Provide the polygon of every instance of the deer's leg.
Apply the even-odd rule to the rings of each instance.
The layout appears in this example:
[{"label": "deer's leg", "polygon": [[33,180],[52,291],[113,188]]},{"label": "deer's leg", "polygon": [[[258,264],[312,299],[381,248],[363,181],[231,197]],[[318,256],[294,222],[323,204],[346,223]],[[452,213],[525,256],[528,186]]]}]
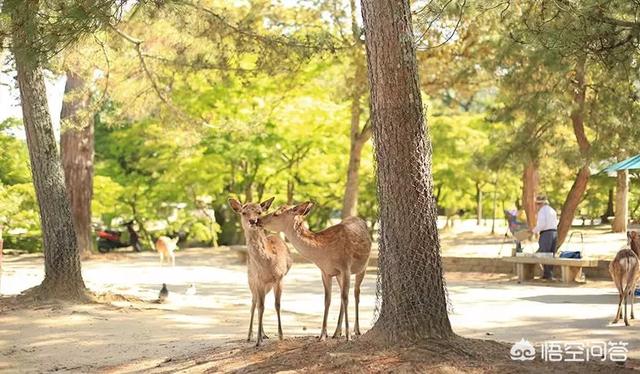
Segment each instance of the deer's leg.
[{"label": "deer's leg", "polygon": [[363,280],[366,273],[366,269],[360,273],[356,275],[355,285],[354,289],[355,307],[355,326],[354,331],[355,335],[361,335],[359,327],[359,310],[360,292],[360,288]]},{"label": "deer's leg", "polygon": [[323,322],[320,336],[319,340],[325,340],[327,337],[327,323],[328,313],[331,302],[332,280],[331,276],[322,271],[322,278],[324,289],[324,309]]},{"label": "deer's leg", "polygon": [[281,324],[280,306],[281,302],[282,286],[282,279],[276,283],[276,284],[274,288],[275,306],[276,311],[277,315],[278,327],[278,336],[280,340],[283,340],[283,334]]},{"label": "deer's leg", "polygon": [[623,292],[619,293],[619,301],[617,311],[614,319],[612,322],[612,324],[616,324],[621,317],[622,317],[622,313],[621,306],[623,299]]},{"label": "deer's leg", "polygon": [[175,255],[174,253],[170,253],[172,254],[170,255],[172,267],[175,267]]},{"label": "deer's leg", "polygon": [[162,266],[164,262],[164,256],[162,252],[159,252],[160,262],[160,266]]},{"label": "deer's leg", "polygon": [[256,304],[256,299],[255,295],[252,295],[251,315],[250,319],[250,323],[248,335],[247,342],[250,342],[252,337],[252,333],[253,325],[254,315]]},{"label": "deer's leg", "polygon": [[258,295],[258,333],[257,342],[256,346],[260,346],[263,340],[264,335],[263,326],[263,319],[264,307],[265,295],[264,291],[260,291]]},{"label": "deer's leg", "polygon": [[614,281],[614,283],[619,294],[619,301],[617,311],[614,319],[611,324],[616,324],[621,317],[621,304],[623,300],[624,291],[622,287],[621,281],[619,281],[615,275],[615,272],[612,272],[612,277]]},{"label": "deer's leg", "polygon": [[345,327],[345,336],[347,341],[351,340],[350,339],[350,335],[348,315],[348,300],[350,284],[350,274],[347,270],[347,272],[341,274],[342,280],[341,291],[342,305]]},{"label": "deer's leg", "polygon": [[626,326],[629,326],[629,324],[627,316],[627,311],[628,295],[629,297],[628,293],[625,293],[624,298],[624,322]]},{"label": "deer's leg", "polygon": [[336,329],[333,335],[333,338],[338,338],[342,336],[342,328],[344,312],[344,305],[342,302],[342,297],[343,283],[342,276],[338,275],[336,278],[340,289],[341,299],[340,307],[339,316],[337,324]]},{"label": "deer's leg", "polygon": [[635,319],[634,315],[634,311],[635,293],[635,288],[636,286],[634,282],[632,289],[630,293],[631,299],[631,314],[630,319]]}]

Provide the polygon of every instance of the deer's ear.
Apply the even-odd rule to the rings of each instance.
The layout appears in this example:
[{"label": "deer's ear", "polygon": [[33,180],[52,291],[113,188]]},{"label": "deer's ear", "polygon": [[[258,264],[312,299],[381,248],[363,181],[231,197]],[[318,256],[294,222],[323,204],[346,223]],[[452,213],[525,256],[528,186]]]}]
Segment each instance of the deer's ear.
[{"label": "deer's ear", "polygon": [[242,209],[242,205],[238,200],[231,198],[229,198],[228,201],[230,206],[235,212],[240,213],[241,209]]},{"label": "deer's ear", "polygon": [[263,211],[267,211],[269,209],[275,198],[276,197],[271,197],[270,199],[263,201],[260,205],[263,210]]},{"label": "deer's ear", "polygon": [[304,216],[308,215],[311,210],[313,206],[313,202],[306,202],[298,205],[293,208],[295,213],[298,215],[300,215]]}]

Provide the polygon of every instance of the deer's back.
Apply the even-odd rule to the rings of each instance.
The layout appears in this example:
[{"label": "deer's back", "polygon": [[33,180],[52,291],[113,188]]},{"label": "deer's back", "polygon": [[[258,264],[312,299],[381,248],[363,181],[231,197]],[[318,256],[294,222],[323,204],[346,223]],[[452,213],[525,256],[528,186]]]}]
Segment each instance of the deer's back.
[{"label": "deer's back", "polygon": [[352,266],[352,272],[359,272],[366,266],[371,250],[371,240],[369,232],[365,222],[361,218],[355,217],[348,217],[341,222],[322,231],[318,232],[316,236],[317,240],[322,246],[326,250],[336,254],[351,262]]},{"label": "deer's back", "polygon": [[623,249],[618,252],[614,258],[610,263],[609,270],[614,279],[618,276],[622,274],[626,274],[630,272],[633,272],[637,274],[636,277],[640,272],[640,261],[638,257],[635,252],[629,249]]}]

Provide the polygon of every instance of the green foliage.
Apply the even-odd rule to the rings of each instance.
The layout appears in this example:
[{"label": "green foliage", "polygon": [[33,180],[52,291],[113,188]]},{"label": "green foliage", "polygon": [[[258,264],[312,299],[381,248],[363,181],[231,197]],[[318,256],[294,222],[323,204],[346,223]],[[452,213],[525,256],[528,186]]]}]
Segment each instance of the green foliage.
[{"label": "green foliage", "polygon": [[17,131],[21,124],[18,120],[10,118],[0,123],[0,185],[10,185],[29,182],[30,178],[29,162],[27,149],[25,143],[11,135],[10,132]]},{"label": "green foliage", "polygon": [[33,188],[29,169],[28,152],[25,142],[13,136],[12,132],[18,130],[20,122],[14,119],[8,119],[0,124],[0,225],[3,229],[4,248],[22,249],[32,251],[41,250],[42,246],[40,234],[40,224],[37,205]]},{"label": "green foliage", "polygon": [[[188,241],[206,245],[220,236],[221,245],[241,240],[237,218],[226,205],[229,196],[239,197],[243,201],[261,201],[275,195],[275,206],[310,200],[316,204],[309,221],[313,229],[323,228],[340,215],[349,151],[350,98],[353,82],[352,40],[348,4],[325,1],[295,3],[260,0],[251,2],[201,1],[134,2],[106,1],[93,8],[63,0],[41,3],[43,19],[38,20],[42,45],[34,50],[47,58],[71,42],[50,68],[60,71],[72,67],[91,82],[97,119],[93,217],[105,225],[134,218],[149,238],[165,234],[186,236]],[[637,26],[624,24],[632,9],[623,1],[571,3],[561,10],[557,2],[526,2],[505,8],[440,0],[417,3],[415,21],[421,86],[429,106],[428,126],[432,140],[434,189],[441,214],[451,216],[461,209],[475,215],[478,193],[482,192],[484,217],[491,217],[495,197],[498,213],[519,203],[523,163],[535,159],[539,164],[542,190],[559,210],[583,157],[578,151],[569,116],[574,104],[573,70],[578,56],[587,56],[588,87],[585,122],[592,160],[615,160],[638,153],[640,146],[638,87],[637,52],[629,44],[638,41]],[[24,142],[10,135],[19,123],[11,119],[0,124],[0,208],[5,221],[5,238],[10,245],[39,249],[38,216],[28,168],[28,154]],[[365,146],[361,159],[358,211],[373,229],[377,220],[376,184],[371,143]],[[582,215],[599,216],[605,209],[612,180],[593,179],[581,206]],[[0,33],[8,31],[7,11],[0,15]],[[632,186],[632,211],[637,195]]]}]

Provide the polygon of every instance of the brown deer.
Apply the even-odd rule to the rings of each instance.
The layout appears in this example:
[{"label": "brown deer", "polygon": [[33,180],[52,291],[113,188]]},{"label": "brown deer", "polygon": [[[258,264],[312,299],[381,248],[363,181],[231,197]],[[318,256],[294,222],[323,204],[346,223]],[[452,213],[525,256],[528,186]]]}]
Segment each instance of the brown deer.
[{"label": "brown deer", "polygon": [[622,316],[622,303],[624,300],[624,321],[626,326],[630,326],[627,317],[627,303],[630,296],[631,298],[631,319],[635,319],[634,316],[633,306],[635,299],[635,291],[636,285],[640,276],[640,239],[635,231],[627,232],[627,234],[631,249],[623,249],[619,251],[609,265],[609,271],[619,293],[619,303],[615,318],[612,323],[615,324]]},{"label": "brown deer", "polygon": [[264,229],[258,225],[258,218],[268,210],[274,199],[273,197],[261,203],[248,203],[242,204],[237,200],[230,198],[228,203],[234,211],[240,215],[246,241],[248,255],[247,262],[249,287],[252,294],[251,316],[248,337],[247,341],[251,341],[252,336],[254,313],[257,303],[258,311],[258,329],[256,346],[260,345],[266,336],[263,330],[263,319],[265,295],[273,289],[275,298],[275,306],[278,322],[278,339],[283,340],[280,312],[280,303],[283,285],[283,278],[288,272],[292,265],[292,259],[287,246],[280,237],[273,235],[266,235]]},{"label": "brown deer", "polygon": [[309,230],[304,221],[313,206],[312,202],[306,202],[293,207],[283,206],[273,213],[260,218],[260,224],[268,230],[282,232],[299,252],[306,258],[316,264],[321,270],[324,289],[324,313],[320,341],[327,338],[327,320],[331,299],[332,278],[336,276],[341,292],[341,306],[336,331],[332,337],[336,338],[342,335],[342,321],[344,316],[345,331],[346,339],[350,339],[348,315],[348,298],[351,274],[356,274],[354,293],[355,299],[355,334],[360,336],[359,317],[360,287],[364,278],[371,250],[371,240],[366,224],[362,219],[355,217],[348,217],[338,224],[316,233]]},{"label": "brown deer", "polygon": [[170,262],[172,266],[175,266],[175,256],[174,251],[178,248],[177,243],[180,237],[170,238],[166,236],[162,236],[157,239],[155,246],[155,250],[159,253],[160,261],[160,265],[162,266],[166,259]]}]

